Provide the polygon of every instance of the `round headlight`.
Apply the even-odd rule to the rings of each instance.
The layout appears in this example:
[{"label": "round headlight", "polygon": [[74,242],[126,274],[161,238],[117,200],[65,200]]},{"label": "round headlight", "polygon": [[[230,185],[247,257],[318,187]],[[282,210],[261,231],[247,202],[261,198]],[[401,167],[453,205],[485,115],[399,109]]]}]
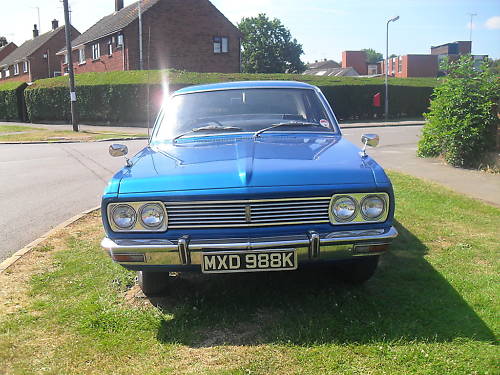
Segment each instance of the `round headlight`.
[{"label": "round headlight", "polygon": [[164,211],[160,205],[152,203],[153,204],[147,204],[143,206],[140,210],[141,216],[140,214],[141,221],[144,226],[148,228],[157,228],[161,226],[164,220]]},{"label": "round headlight", "polygon": [[351,221],[355,217],[356,213],[356,201],[352,198],[348,196],[341,196],[336,198],[332,206],[332,212],[336,220],[340,222],[344,222]]},{"label": "round headlight", "polygon": [[377,196],[368,196],[363,199],[361,206],[361,211],[362,215],[365,220],[372,220],[376,219],[380,217],[384,211],[385,207],[385,201],[381,197]]},{"label": "round headlight", "polygon": [[114,208],[112,212],[112,219],[116,226],[122,229],[127,229],[132,228],[136,221],[136,212],[131,206],[123,204],[124,205],[119,205]]}]

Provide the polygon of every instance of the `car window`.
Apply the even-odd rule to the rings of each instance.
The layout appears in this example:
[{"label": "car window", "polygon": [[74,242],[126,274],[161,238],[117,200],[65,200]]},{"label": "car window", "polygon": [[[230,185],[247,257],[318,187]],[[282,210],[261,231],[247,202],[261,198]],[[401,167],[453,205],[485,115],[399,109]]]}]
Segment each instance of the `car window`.
[{"label": "car window", "polygon": [[[243,131],[249,131],[254,132],[277,123],[288,122],[297,122],[297,126],[292,130],[312,130],[305,124],[316,123],[321,125],[325,128],[317,127],[314,131],[331,131],[335,128],[330,123],[326,110],[313,89],[236,89],[193,93],[174,96],[167,101],[157,122],[153,140],[171,139],[181,134],[202,128],[204,133],[209,133],[222,129],[228,132]],[[305,126],[300,126],[299,122],[303,122]]]}]

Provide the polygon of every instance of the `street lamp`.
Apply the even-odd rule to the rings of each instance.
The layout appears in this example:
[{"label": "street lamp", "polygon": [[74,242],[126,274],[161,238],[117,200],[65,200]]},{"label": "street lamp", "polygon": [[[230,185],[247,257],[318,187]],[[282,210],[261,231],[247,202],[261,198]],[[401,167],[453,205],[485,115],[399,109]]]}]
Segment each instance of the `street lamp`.
[{"label": "street lamp", "polygon": [[388,97],[388,70],[389,68],[388,45],[389,36],[388,38],[389,29],[389,23],[397,21],[397,20],[401,17],[397,16],[393,18],[388,20],[386,26],[386,53],[385,74],[385,120],[387,123],[388,119],[389,104]]}]

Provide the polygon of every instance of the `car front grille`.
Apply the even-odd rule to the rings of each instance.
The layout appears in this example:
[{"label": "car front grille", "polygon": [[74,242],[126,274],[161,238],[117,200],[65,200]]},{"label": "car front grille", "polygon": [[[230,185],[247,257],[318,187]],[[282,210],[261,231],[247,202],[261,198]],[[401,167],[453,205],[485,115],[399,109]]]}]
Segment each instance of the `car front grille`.
[{"label": "car front grille", "polygon": [[307,224],[322,223],[329,223],[329,211],[330,197],[315,197],[311,198],[294,198],[236,201],[208,201],[186,202],[165,202],[168,216],[168,228],[212,228],[235,227],[250,227]]}]

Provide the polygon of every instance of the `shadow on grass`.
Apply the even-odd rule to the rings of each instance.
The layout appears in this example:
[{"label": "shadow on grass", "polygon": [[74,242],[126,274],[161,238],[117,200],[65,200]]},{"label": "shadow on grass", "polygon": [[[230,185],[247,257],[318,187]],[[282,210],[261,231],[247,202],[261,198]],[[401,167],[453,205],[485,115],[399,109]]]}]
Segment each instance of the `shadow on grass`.
[{"label": "shadow on grass", "polygon": [[346,344],[351,343],[401,342],[420,341],[444,342],[459,338],[471,338],[483,341],[495,341],[494,335],[481,319],[445,279],[424,259],[427,249],[414,235],[398,224],[400,235],[394,243],[390,252],[382,257],[376,275],[365,285],[357,287],[347,285],[335,280],[334,273],[330,269],[317,268],[294,272],[220,275],[209,276],[188,274],[173,280],[171,291],[167,295],[151,299],[151,303],[174,318],[162,322],[156,337],[163,343],[180,343],[194,347],[206,347],[218,345],[255,345],[265,343],[308,345],[328,343]]}]

